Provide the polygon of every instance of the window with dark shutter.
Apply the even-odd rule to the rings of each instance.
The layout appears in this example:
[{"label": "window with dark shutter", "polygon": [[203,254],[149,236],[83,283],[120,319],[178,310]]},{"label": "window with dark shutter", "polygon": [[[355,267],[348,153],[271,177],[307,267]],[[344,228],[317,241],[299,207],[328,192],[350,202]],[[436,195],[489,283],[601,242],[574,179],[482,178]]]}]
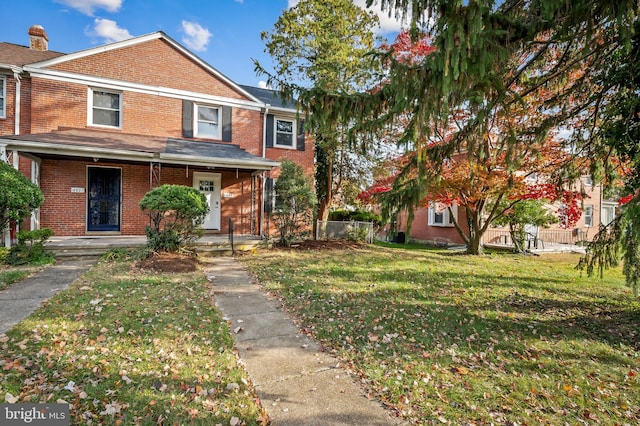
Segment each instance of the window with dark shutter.
[{"label": "window with dark shutter", "polygon": [[232,107],[228,106],[222,106],[222,142],[232,142]]},{"label": "window with dark shutter", "polygon": [[305,136],[304,123],[305,123],[304,119],[299,119],[298,122],[297,134],[296,149],[300,151],[305,151]]},{"label": "window with dark shutter", "polygon": [[266,147],[272,148],[274,145],[274,116],[271,114],[267,114],[266,123],[266,139],[265,141]]}]

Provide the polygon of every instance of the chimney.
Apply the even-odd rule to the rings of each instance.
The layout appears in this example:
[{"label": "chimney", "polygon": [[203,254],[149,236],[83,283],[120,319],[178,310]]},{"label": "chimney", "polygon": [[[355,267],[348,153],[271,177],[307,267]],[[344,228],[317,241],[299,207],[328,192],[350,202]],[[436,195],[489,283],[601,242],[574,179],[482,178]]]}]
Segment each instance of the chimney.
[{"label": "chimney", "polygon": [[34,50],[43,51],[48,51],[48,37],[44,29],[41,25],[33,25],[29,28],[28,32],[30,40],[30,49]]}]

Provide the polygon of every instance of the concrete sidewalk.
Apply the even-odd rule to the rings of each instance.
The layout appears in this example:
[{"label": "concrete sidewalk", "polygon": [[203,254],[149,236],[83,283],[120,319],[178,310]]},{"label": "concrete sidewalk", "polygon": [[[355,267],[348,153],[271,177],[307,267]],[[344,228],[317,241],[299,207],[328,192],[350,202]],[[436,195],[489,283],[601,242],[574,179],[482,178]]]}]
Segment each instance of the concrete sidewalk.
[{"label": "concrete sidewalk", "polygon": [[341,366],[337,359],[322,351],[319,345],[300,332],[294,324],[278,307],[277,301],[269,298],[235,259],[228,257],[211,258],[204,268],[208,279],[213,283],[215,301],[225,317],[230,321],[239,354],[264,408],[275,426],[296,425],[314,426],[318,425],[400,425],[405,423],[390,416],[377,401],[369,400],[356,382],[357,378]]},{"label": "concrete sidewalk", "polygon": [[66,288],[82,274],[88,270],[95,262],[95,260],[75,260],[58,262],[54,265],[48,266],[43,270],[28,278],[12,285],[0,293],[0,333],[5,333],[33,312],[44,302],[61,290]]}]

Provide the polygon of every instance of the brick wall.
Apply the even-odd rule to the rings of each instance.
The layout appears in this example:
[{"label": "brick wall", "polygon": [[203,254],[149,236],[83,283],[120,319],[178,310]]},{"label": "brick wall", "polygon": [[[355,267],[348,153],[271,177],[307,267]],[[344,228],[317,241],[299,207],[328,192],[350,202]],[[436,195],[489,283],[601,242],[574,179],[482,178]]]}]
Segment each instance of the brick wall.
[{"label": "brick wall", "polygon": [[248,99],[238,93],[228,84],[215,78],[205,69],[174,48],[167,41],[157,39],[148,42],[108,51],[61,63],[50,68],[57,70],[83,74],[124,81],[129,81],[153,86],[168,87],[181,90],[203,93],[213,93],[219,96],[243,99]]},{"label": "brick wall", "polygon": [[[150,189],[148,165],[122,164],[107,162],[78,161],[45,159],[42,163],[41,176],[41,187],[47,196],[41,208],[41,226],[52,228],[57,236],[86,235],[87,185],[87,168],[92,167],[114,167],[122,170],[122,194],[121,235],[144,235],[144,229],[149,223],[149,218],[139,209],[139,202]],[[233,218],[235,232],[239,234],[249,234],[251,215],[251,173],[246,173],[224,172],[222,176],[222,193],[231,197],[221,197],[221,233],[228,232],[228,219]],[[165,166],[161,168],[161,184],[175,184],[193,186],[193,172],[208,172],[208,170],[179,167]],[[85,189],[85,193],[71,193],[73,187]]]}]

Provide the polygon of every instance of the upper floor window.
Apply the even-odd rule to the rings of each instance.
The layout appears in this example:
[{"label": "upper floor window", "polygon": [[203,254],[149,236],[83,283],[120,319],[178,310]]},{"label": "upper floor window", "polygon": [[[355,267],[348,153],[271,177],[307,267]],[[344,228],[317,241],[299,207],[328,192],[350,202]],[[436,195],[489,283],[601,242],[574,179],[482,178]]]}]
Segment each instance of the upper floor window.
[{"label": "upper floor window", "polygon": [[585,205],[584,214],[585,226],[589,226],[589,227],[594,225],[594,217],[593,219],[594,206],[592,205]]},{"label": "upper floor window", "polygon": [[6,77],[0,77],[0,118],[5,118],[6,116]]},{"label": "upper floor window", "polygon": [[196,132],[195,136],[203,138],[220,139],[220,108],[209,106],[197,105],[196,122]]},{"label": "upper floor window", "polygon": [[265,144],[267,148],[277,148],[292,149],[301,151],[305,151],[305,143],[304,120],[286,116],[275,116],[272,114],[267,114],[265,118],[266,120]]},{"label": "upper floor window", "polygon": [[428,215],[429,213],[428,222],[428,226],[450,227],[454,226],[454,218],[457,214],[457,206],[455,205],[448,207],[439,203],[431,203],[429,207]]},{"label": "upper floor window", "polygon": [[275,119],[275,146],[278,147],[295,148],[295,123],[293,120],[279,119]]},{"label": "upper floor window", "polygon": [[122,95],[120,92],[101,90],[103,89],[90,89],[89,125],[114,127],[121,128],[122,99]]}]

